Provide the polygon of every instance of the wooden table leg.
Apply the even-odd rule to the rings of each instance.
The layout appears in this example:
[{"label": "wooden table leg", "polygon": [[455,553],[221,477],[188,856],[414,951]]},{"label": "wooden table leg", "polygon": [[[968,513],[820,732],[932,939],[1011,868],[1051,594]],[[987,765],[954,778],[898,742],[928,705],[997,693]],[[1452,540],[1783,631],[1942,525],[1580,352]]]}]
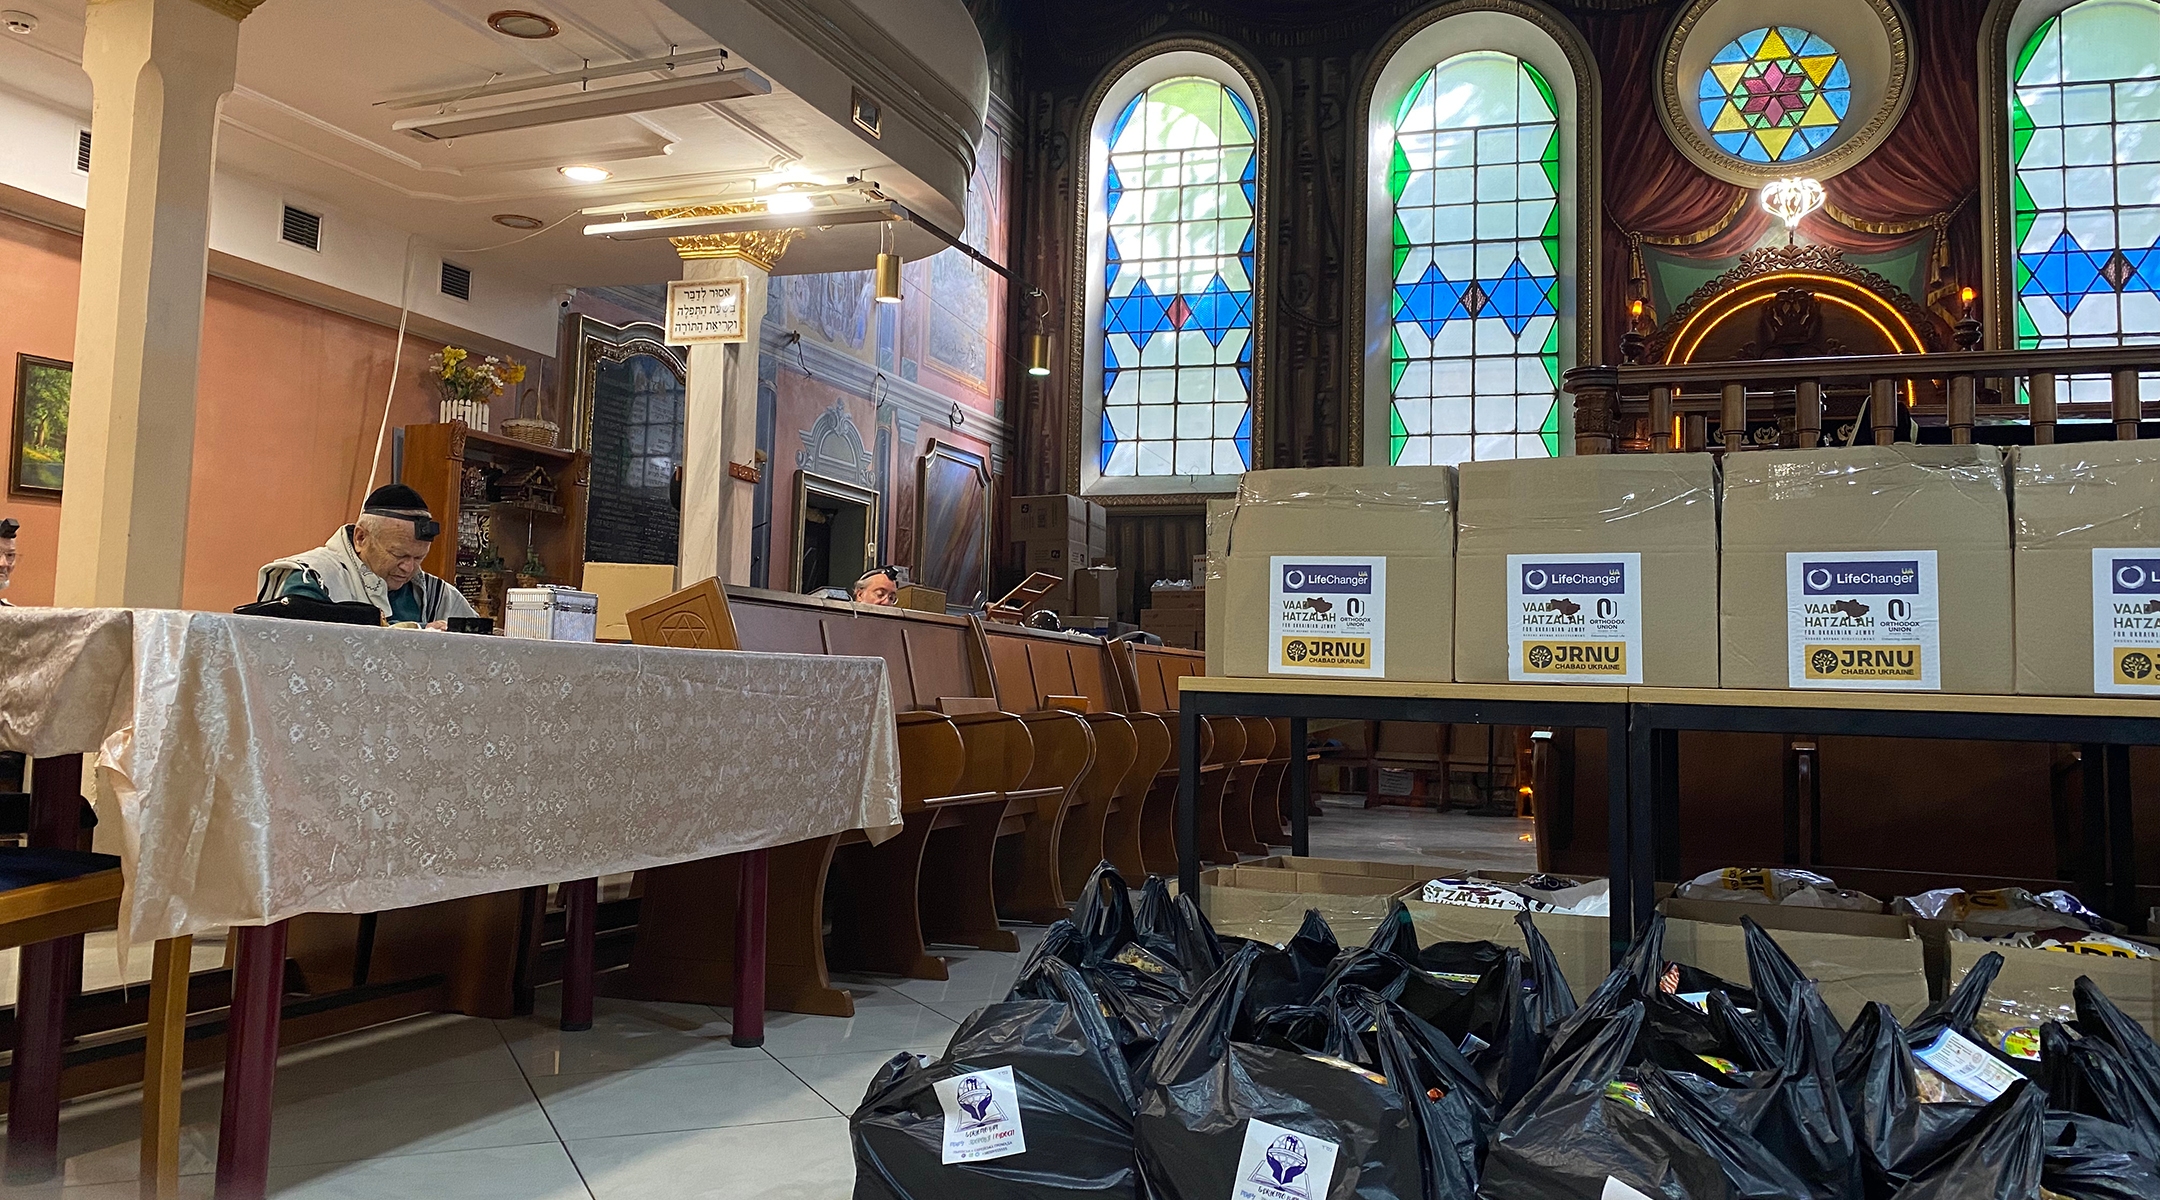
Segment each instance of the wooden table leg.
[{"label": "wooden table leg", "polygon": [[[57,1171],[59,1091],[66,1006],[72,981],[79,975],[82,938],[78,935],[23,946],[19,953],[15,1040],[10,1077],[5,1177],[9,1183],[35,1183],[51,1179]],[[28,843],[35,848],[73,848],[80,825],[81,754],[37,758],[32,767]]]},{"label": "wooden table leg", "polygon": [[596,876],[562,884],[565,921],[560,1029],[573,1032],[589,1030],[593,1024],[595,985],[595,952],[598,880]]},{"label": "wooden table leg", "polygon": [[179,1193],[179,1149],[186,1010],[193,938],[183,937],[159,940],[152,951],[152,974],[145,1041],[140,1170],[141,1200],[175,1200]]},{"label": "wooden table leg", "polygon": [[273,1091],[278,1052],[287,928],[283,921],[267,926],[234,926],[231,931],[236,944],[216,1178],[217,1200],[264,1200],[266,1193]]},{"label": "wooden table leg", "polygon": [[66,1002],[67,941],[80,945],[80,938],[63,938],[22,946],[19,956],[15,1043],[9,1089],[6,1178],[11,1185],[48,1181],[56,1174],[59,1115],[59,1088]]},{"label": "wooden table leg", "polygon": [[732,1013],[731,1043],[740,1047],[760,1047],[764,1041],[764,1011],[766,995],[766,912],[768,896],[769,851],[761,849],[742,854],[736,914],[734,974],[735,992]]}]

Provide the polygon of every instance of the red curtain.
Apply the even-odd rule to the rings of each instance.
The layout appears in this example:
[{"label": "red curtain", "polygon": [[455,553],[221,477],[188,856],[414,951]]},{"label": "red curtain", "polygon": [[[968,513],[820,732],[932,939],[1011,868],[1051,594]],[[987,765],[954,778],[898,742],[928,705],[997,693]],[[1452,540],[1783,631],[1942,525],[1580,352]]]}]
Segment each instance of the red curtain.
[{"label": "red curtain", "polygon": [[[1577,18],[1603,73],[1603,301],[1606,315],[1604,361],[1616,362],[1631,287],[1630,233],[1652,239],[1683,237],[1714,225],[1742,201],[1739,213],[1726,230],[1694,246],[1658,245],[1660,252],[1711,260],[1737,257],[1758,242],[1772,223],[1747,190],[1715,179],[1701,172],[1673,146],[1658,116],[1660,56],[1674,9],[1662,6],[1623,13],[1582,12]],[[1947,231],[1947,262],[1931,270],[1930,285],[1943,290],[1979,280],[1977,37],[1985,0],[1937,0],[1912,7],[1910,104],[1894,130],[1859,164],[1825,182],[1833,205],[1862,222],[1895,225],[1953,212]],[[1855,253],[1881,252],[1933,237],[1932,229],[1886,234],[1859,232],[1818,211],[1800,223],[1799,238]]]}]

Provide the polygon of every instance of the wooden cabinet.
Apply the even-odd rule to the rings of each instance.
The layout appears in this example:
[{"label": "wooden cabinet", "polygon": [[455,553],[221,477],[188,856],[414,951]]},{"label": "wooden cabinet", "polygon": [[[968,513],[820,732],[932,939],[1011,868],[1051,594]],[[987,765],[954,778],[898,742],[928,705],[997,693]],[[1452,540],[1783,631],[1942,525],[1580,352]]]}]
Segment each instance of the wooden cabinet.
[{"label": "wooden cabinet", "polygon": [[402,481],[419,492],[444,527],[424,563],[424,569],[458,586],[481,614],[501,619],[506,588],[544,583],[582,586],[589,460],[585,453],[535,445],[452,422],[406,426]]}]

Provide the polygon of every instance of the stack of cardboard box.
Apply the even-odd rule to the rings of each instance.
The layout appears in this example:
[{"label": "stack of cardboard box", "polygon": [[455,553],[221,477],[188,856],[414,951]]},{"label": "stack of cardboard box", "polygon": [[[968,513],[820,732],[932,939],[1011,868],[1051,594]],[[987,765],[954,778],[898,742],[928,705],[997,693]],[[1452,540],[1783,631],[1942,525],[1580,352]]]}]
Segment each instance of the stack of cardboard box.
[{"label": "stack of cardboard box", "polygon": [[1204,651],[1206,618],[1204,581],[1193,581],[1193,586],[1180,586],[1175,583],[1157,583],[1151,591],[1150,605],[1141,611],[1141,628],[1160,637],[1165,645]]},{"label": "stack of cardboard box", "polygon": [[[1068,584],[1044,598],[1043,605],[1064,616],[1115,618],[1115,611],[1090,610],[1081,606],[1081,600],[1100,600],[1100,592],[1084,597],[1080,593],[1085,589],[1074,584],[1073,574],[1098,562],[1107,552],[1107,513],[1100,504],[1072,495],[1015,496],[1011,502],[1011,538],[1023,546],[1023,570],[1028,573],[1042,572],[1056,575]],[[1113,579],[1109,590],[1116,591]]]}]

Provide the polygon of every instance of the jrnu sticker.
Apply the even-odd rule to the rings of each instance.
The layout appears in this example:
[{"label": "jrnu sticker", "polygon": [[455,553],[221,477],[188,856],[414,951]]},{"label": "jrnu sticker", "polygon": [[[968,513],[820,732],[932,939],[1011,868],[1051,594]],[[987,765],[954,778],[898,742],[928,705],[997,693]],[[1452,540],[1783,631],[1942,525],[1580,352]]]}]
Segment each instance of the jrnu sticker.
[{"label": "jrnu sticker", "polygon": [[2093,554],[2093,626],[2094,684],[2096,692],[2141,695],[2160,695],[2160,549],[2094,549]]},{"label": "jrnu sticker", "polygon": [[1252,1118],[1248,1121],[1231,1200],[1326,1200],[1338,1150],[1338,1144]]},{"label": "jrnu sticker", "polygon": [[1642,683],[1640,553],[1623,553],[1595,556],[1508,555],[1509,677],[1513,681]]},{"label": "jrnu sticker", "polygon": [[1916,551],[1788,553],[1788,625],[1789,687],[1897,690],[1935,690],[1940,688],[1940,629],[1935,550]]},{"label": "jrnu sticker", "polygon": [[1272,649],[1269,660],[1271,673],[1373,677],[1384,676],[1386,572],[1386,557],[1304,556],[1272,556],[1269,637]]},{"label": "jrnu sticker", "polygon": [[1019,1154],[1026,1150],[1016,1086],[1010,1065],[938,1081],[933,1087],[944,1112],[943,1165],[991,1160]]}]

